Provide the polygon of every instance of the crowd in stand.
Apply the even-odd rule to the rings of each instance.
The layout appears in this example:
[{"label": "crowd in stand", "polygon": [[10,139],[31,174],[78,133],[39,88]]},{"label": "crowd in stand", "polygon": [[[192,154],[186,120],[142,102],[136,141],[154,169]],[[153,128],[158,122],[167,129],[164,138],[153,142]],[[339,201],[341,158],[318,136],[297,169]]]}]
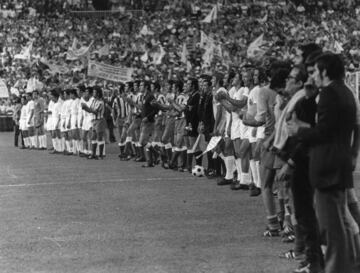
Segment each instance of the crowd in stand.
[{"label": "crowd in stand", "polygon": [[[64,6],[48,15],[22,7],[15,15],[7,14],[0,27],[3,40],[2,75],[13,95],[16,147],[21,134],[22,149],[51,149],[51,153],[82,157],[94,160],[105,158],[106,129],[111,142],[115,141],[114,130],[118,130],[119,160],[141,162],[143,168],[151,168],[161,164],[162,168],[191,173],[194,167],[204,165],[208,179],[216,178],[219,186],[229,185],[232,190],[248,190],[251,197],[262,196],[265,209],[265,237],[282,237],[283,243],[294,243],[293,249],[279,256],[297,260],[300,266],[293,272],[360,272],[360,210],[353,183],[352,173],[356,162],[359,145],[360,110],[358,100],[344,83],[345,70],[356,70],[359,66],[358,36],[360,32],[358,16],[360,10],[355,6],[333,9],[316,6],[318,13],[306,12],[307,6],[296,6],[290,2],[272,1],[242,4],[205,4],[201,1],[178,1],[172,5],[166,5],[163,10],[137,17],[130,14],[91,18],[71,16]],[[132,78],[122,83],[87,76],[89,61],[132,68]],[[69,49],[75,50],[85,47],[87,53],[69,57]],[[51,137],[51,148],[47,144],[47,137]],[[324,243],[327,247],[323,255],[321,247]]]}]

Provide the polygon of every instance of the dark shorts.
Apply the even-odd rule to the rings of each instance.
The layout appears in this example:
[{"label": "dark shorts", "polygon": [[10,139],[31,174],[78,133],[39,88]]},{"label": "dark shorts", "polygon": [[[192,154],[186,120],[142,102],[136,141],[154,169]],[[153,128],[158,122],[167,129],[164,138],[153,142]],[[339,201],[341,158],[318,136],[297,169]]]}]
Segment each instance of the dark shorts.
[{"label": "dark shorts", "polygon": [[92,121],[93,129],[96,133],[105,133],[107,126],[106,120],[103,118],[104,119],[94,120]]},{"label": "dark shorts", "polygon": [[155,122],[142,122],[140,127],[141,129],[139,142],[142,146],[148,144],[146,143],[152,142],[152,135],[154,131]]},{"label": "dark shorts", "polygon": [[241,142],[241,144],[238,152],[239,156],[239,158],[244,159],[249,159],[251,150],[251,145],[248,139],[243,139]]},{"label": "dark shorts", "polygon": [[234,149],[234,154],[235,158],[241,158],[240,155],[240,149],[242,141],[240,138],[237,138],[233,140],[232,141]]},{"label": "dark shorts", "polygon": [[27,127],[28,131],[27,129],[29,135],[32,136],[36,135],[35,134],[35,127],[33,126],[29,127]]},{"label": "dark shorts", "polygon": [[174,138],[175,122],[175,118],[170,116],[166,116],[164,120],[165,126],[164,131],[162,137],[162,143],[166,144],[171,143],[173,144]]},{"label": "dark shorts", "polygon": [[164,116],[162,115],[155,117],[155,124],[154,133],[152,139],[153,142],[161,142],[164,130]]},{"label": "dark shorts", "polygon": [[41,136],[45,134],[44,126],[43,125],[39,125],[41,126],[35,127],[35,135],[37,136]]},{"label": "dark shorts", "polygon": [[132,137],[135,142],[138,139],[139,135],[140,126],[142,121],[143,120],[139,117],[134,117],[127,131],[127,135],[128,137]]},{"label": "dark shorts", "polygon": [[118,118],[116,122],[117,124],[119,136],[119,141],[120,143],[124,143],[126,139],[127,131],[127,127],[125,123],[126,122],[126,118]]}]

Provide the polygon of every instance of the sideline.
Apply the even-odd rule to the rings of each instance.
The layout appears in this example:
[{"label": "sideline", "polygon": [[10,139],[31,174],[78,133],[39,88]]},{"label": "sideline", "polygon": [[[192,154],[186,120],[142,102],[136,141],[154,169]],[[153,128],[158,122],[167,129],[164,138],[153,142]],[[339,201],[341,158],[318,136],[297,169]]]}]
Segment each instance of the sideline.
[{"label": "sideline", "polygon": [[108,179],[100,180],[74,181],[70,182],[60,181],[55,182],[39,183],[17,184],[10,184],[0,185],[0,188],[7,188],[26,187],[47,186],[56,185],[60,185],[64,186],[68,185],[87,184],[102,184],[115,183],[126,182],[147,181],[178,181],[182,180],[184,181],[199,180],[199,178],[197,177],[186,177],[188,178],[180,177],[159,177],[157,178],[139,178],[117,179]]}]

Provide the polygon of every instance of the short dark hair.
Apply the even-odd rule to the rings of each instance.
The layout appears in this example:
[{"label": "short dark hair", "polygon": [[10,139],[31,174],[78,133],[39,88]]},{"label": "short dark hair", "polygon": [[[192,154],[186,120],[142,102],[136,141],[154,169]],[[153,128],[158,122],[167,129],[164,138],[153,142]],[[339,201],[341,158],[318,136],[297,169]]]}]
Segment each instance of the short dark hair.
[{"label": "short dark hair", "polygon": [[309,43],[307,44],[306,44],[299,46],[299,49],[303,52],[302,55],[303,61],[305,62],[309,55],[314,52],[316,51],[320,51],[322,50],[320,46],[315,43]]},{"label": "short dark hair", "polygon": [[93,90],[96,91],[97,96],[101,99],[103,98],[103,94],[102,90],[100,86],[95,86],[94,85]]},{"label": "short dark hair", "polygon": [[270,87],[272,89],[281,88],[285,88],[286,84],[286,80],[289,74],[289,70],[284,68],[279,68],[274,71],[272,77],[271,76]]},{"label": "short dark hair", "polygon": [[176,87],[179,91],[180,93],[183,92],[183,82],[179,81],[178,81],[174,82],[174,83]]},{"label": "short dark hair", "polygon": [[153,82],[154,86],[154,91],[156,92],[160,91],[161,87],[159,82],[158,81],[154,81],[156,82]]},{"label": "short dark hair", "polygon": [[199,86],[198,81],[196,78],[190,78],[188,79],[191,83],[191,90],[193,91],[197,91],[199,90]]},{"label": "short dark hair", "polygon": [[322,53],[322,51],[320,50],[318,51],[314,51],[309,54],[306,59],[304,63],[306,67],[313,66],[315,65],[317,59]]},{"label": "short dark hair", "polygon": [[149,91],[151,88],[151,83],[148,81],[144,81],[144,87],[146,91]]},{"label": "short dark hair", "polygon": [[57,90],[55,89],[54,89],[50,91],[50,93],[53,97],[58,98],[59,98],[59,94]]},{"label": "short dark hair", "polygon": [[326,70],[328,78],[331,80],[340,80],[344,79],[345,75],[345,68],[343,60],[341,56],[337,54],[331,53],[324,53],[317,58],[316,63],[321,75],[324,70]]}]

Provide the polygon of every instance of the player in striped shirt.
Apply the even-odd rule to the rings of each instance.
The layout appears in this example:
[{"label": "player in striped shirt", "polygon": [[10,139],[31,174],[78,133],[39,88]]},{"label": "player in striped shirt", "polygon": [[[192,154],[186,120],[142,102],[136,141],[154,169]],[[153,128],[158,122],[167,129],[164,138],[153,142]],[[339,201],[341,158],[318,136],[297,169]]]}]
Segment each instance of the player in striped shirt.
[{"label": "player in striped shirt", "polygon": [[[134,94],[133,100],[129,99],[127,100],[133,107],[133,118],[128,130],[128,136],[131,136],[135,147],[136,156],[135,161],[138,162],[146,162],[145,157],[143,149],[141,149],[141,146],[138,141],[139,140],[140,132],[140,127],[142,119],[141,116],[141,110],[143,102],[144,91],[143,89],[139,90],[138,86],[135,91],[138,90],[140,91]],[[137,86],[140,84],[140,81],[139,81],[134,85]]]},{"label": "player in striped shirt", "polygon": [[[152,143],[154,160],[153,160],[156,164],[158,161],[158,157],[161,153],[161,149],[165,146],[164,145],[161,140],[162,134],[163,136],[164,126],[164,111],[160,110],[156,113],[155,118],[155,126],[152,138]],[[157,82],[152,82],[151,85],[151,90],[152,94],[154,94],[157,106],[161,106],[166,104],[166,100],[165,96],[161,91],[161,87],[159,83]]]},{"label": "player in striped shirt", "polygon": [[133,156],[135,153],[135,147],[133,144],[133,134],[129,129],[129,128],[133,121],[134,117],[134,107],[133,103],[134,103],[136,98],[135,96],[134,83],[132,82],[128,82],[126,83],[125,84],[125,93],[123,97],[125,102],[127,117],[125,120],[124,129],[124,133],[126,137],[125,140],[124,156],[123,159],[126,160],[130,160]]},{"label": "player in striped shirt", "polygon": [[175,99],[175,95],[177,86],[175,81],[169,81],[165,91],[166,92],[165,99],[165,105],[162,106],[167,110],[164,117],[164,130],[162,135],[161,140],[164,146],[162,150],[162,167],[168,170],[172,156],[172,151],[174,136],[174,131],[175,117],[176,113],[173,109],[171,102]]},{"label": "player in striped shirt", "polygon": [[118,129],[119,137],[119,141],[118,145],[120,150],[119,158],[121,159],[125,157],[126,133],[127,128],[126,125],[126,120],[128,116],[128,110],[127,103],[125,99],[125,86],[121,84],[118,90],[114,90],[115,94],[115,96],[112,107],[112,116],[114,125],[116,125]]},{"label": "player in striped shirt", "polygon": [[[170,168],[172,169],[176,169],[182,173],[186,167],[187,149],[184,136],[186,126],[185,111],[187,103],[189,96],[184,91],[184,86],[182,82],[178,81],[177,84],[176,91],[178,92],[178,96],[173,100],[171,102],[172,105],[177,114],[175,118],[174,145],[175,145],[174,152],[171,159]],[[180,156],[180,164],[178,164],[178,159]],[[185,89],[186,91],[186,84]]]},{"label": "player in striped shirt", "polygon": [[[104,116],[105,108],[105,104],[103,100],[103,95],[102,90],[98,85],[93,88],[93,99],[90,106],[85,103],[81,104],[83,109],[87,112],[91,114],[92,118],[92,125],[91,142],[92,154],[87,159],[103,159],[103,155],[105,146],[105,141],[106,121]],[[99,148],[99,158],[97,155],[97,148]]]}]

